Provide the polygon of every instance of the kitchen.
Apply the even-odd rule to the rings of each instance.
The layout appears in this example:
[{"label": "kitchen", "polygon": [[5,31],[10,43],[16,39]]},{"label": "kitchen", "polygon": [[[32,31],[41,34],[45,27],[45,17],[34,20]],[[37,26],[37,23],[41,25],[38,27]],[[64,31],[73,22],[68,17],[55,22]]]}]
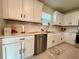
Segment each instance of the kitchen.
[{"label": "kitchen", "polygon": [[48,59],[78,59],[79,53],[79,42],[78,37],[79,27],[79,4],[78,6],[79,2],[78,0],[68,0],[70,1],[65,0],[61,0],[57,1],[51,0],[47,1],[49,0],[0,0],[0,55],[0,59],[45,59],[43,58]]}]

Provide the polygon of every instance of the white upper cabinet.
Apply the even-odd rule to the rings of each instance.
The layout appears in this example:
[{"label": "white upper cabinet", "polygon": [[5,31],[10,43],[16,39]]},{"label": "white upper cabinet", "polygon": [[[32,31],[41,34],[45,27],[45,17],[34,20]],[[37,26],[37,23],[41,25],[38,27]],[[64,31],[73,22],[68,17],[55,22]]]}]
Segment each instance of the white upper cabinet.
[{"label": "white upper cabinet", "polygon": [[53,25],[62,25],[63,19],[63,14],[57,11],[56,10],[53,14]]},{"label": "white upper cabinet", "polygon": [[10,19],[24,21],[29,21],[33,20],[33,0],[2,0],[3,6],[3,18],[6,19]]},{"label": "white upper cabinet", "polygon": [[63,25],[64,25],[67,26],[65,25],[69,26],[78,25],[79,15],[79,11],[75,12],[73,12],[65,14],[64,17]]},{"label": "white upper cabinet", "polygon": [[79,11],[77,12],[72,13],[72,25],[78,25],[79,15]]},{"label": "white upper cabinet", "polygon": [[22,19],[22,0],[2,0],[3,2],[3,18],[7,19],[5,18],[9,19],[20,20]]},{"label": "white upper cabinet", "polygon": [[2,0],[0,0],[0,18],[2,18]]},{"label": "white upper cabinet", "polygon": [[40,2],[36,0],[34,2],[34,22],[38,22],[41,23],[42,21],[41,20],[42,14],[43,4]]},{"label": "white upper cabinet", "polygon": [[57,11],[55,11],[53,15],[53,25],[57,25],[68,26],[73,26],[78,25],[79,15],[79,11],[67,13],[65,14],[63,14]]},{"label": "white upper cabinet", "polygon": [[9,0],[2,0],[2,3],[3,15],[2,15],[4,19],[8,19],[8,5],[7,1]]},{"label": "white upper cabinet", "polygon": [[26,21],[33,21],[33,12],[34,0],[23,0],[23,20]]},{"label": "white upper cabinet", "polygon": [[72,24],[71,21],[71,19],[72,15],[70,14],[65,14],[64,16],[63,25],[67,26]]},{"label": "white upper cabinet", "polygon": [[22,15],[21,17],[22,11],[22,0],[8,0],[8,14],[9,18],[14,19],[21,20],[22,18],[21,19]]},{"label": "white upper cabinet", "polygon": [[[41,19],[42,7],[43,4],[35,0],[2,0],[3,14],[3,18],[6,19],[18,20],[23,21],[37,22],[41,22]],[[0,6],[0,8],[1,8],[1,7]]]}]

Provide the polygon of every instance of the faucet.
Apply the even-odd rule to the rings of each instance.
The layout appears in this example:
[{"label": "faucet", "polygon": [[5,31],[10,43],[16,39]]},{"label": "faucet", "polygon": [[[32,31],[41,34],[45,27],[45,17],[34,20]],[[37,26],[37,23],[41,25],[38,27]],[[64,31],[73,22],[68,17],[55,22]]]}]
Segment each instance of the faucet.
[{"label": "faucet", "polygon": [[41,29],[41,31],[46,32],[48,31],[50,24],[49,22],[47,27],[47,25],[43,25]]}]

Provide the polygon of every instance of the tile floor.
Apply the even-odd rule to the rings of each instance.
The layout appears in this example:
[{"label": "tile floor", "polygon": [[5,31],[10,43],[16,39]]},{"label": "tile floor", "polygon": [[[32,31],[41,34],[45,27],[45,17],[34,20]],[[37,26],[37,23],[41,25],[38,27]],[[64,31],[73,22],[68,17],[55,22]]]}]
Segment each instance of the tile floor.
[{"label": "tile floor", "polygon": [[62,43],[62,44],[56,46],[49,49],[45,52],[36,56],[29,58],[30,59],[79,59],[79,49],[71,45],[66,43]]}]

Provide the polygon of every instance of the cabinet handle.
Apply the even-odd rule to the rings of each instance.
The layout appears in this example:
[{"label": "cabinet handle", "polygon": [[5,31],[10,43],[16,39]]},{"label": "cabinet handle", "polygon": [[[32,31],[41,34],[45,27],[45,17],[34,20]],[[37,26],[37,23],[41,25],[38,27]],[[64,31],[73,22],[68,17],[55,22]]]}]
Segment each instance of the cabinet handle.
[{"label": "cabinet handle", "polygon": [[24,18],[26,18],[26,15],[24,13]]},{"label": "cabinet handle", "polygon": [[21,50],[19,50],[19,54],[21,54]]},{"label": "cabinet handle", "polygon": [[25,49],[23,49],[23,53],[25,53]]},{"label": "cabinet handle", "polygon": [[22,19],[22,15],[21,13],[21,17]]},{"label": "cabinet handle", "polygon": [[25,40],[25,38],[21,38],[20,40]]}]

